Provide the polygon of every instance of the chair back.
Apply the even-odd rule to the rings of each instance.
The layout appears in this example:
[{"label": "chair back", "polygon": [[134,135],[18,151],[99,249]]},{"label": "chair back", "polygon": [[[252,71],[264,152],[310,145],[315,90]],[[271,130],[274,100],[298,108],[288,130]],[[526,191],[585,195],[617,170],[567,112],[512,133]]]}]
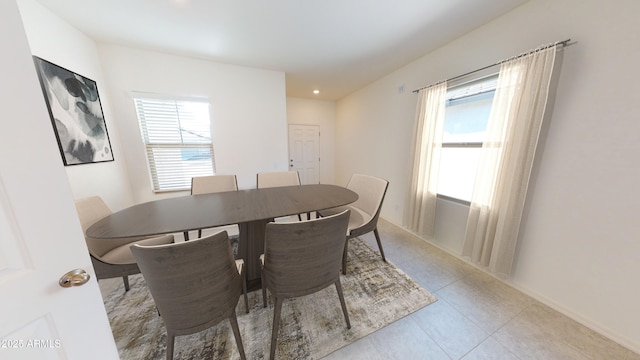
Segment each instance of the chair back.
[{"label": "chair back", "polygon": [[295,297],[313,293],[335,283],[340,274],[341,262],[346,239],[345,234],[347,230],[350,210],[346,210],[341,213],[317,219],[307,221],[286,223],[268,223],[266,227],[263,271],[267,289],[279,297]]},{"label": "chair back", "polygon": [[214,175],[210,176],[192,177],[191,194],[194,195],[238,190],[236,175]]},{"label": "chair back", "polygon": [[349,206],[357,207],[373,217],[378,217],[389,182],[383,179],[367,175],[359,174],[353,174],[347,185],[347,188],[357,193],[359,198]]},{"label": "chair back", "polygon": [[130,247],[145,280],[146,284],[167,327],[176,335],[189,334],[206,329],[229,317],[235,309],[242,291],[242,279],[236,266],[226,231],[214,235],[186,242],[148,247],[136,245]]},{"label": "chair back", "polygon": [[279,172],[257,173],[257,188],[266,188],[286,186],[291,186],[300,185],[301,183],[298,171],[282,171],[284,172]]},{"label": "chair back", "polygon": [[136,238],[116,239],[112,239],[106,240],[93,238],[86,235],[86,230],[92,225],[98,221],[113,213],[100,196],[92,196],[76,200],[75,204],[78,215],[87,246],[90,254],[99,259],[108,252],[113,249],[136,240]]}]

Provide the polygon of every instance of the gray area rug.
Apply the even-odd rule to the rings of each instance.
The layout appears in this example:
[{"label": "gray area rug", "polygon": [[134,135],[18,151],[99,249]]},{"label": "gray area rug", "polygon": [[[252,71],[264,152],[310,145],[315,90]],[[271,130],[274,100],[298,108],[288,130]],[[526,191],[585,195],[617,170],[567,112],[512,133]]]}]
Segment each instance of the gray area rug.
[{"label": "gray area rug", "polygon": [[[392,264],[383,262],[378,253],[358,238],[350,240],[348,267],[348,275],[340,277],[352,327],[347,329],[335,288],[331,286],[317,293],[284,301],[276,355],[279,359],[319,359],[433,302],[437,299]],[[166,355],[166,334],[162,318],[158,316],[153,300],[148,291],[141,275],[130,276],[131,288],[126,294],[122,284],[105,298],[105,304],[113,333],[121,359],[164,359]],[[268,357],[273,316],[273,302],[270,297],[267,309],[262,307],[261,290],[249,293],[250,314],[244,312],[244,299],[240,299],[236,312],[247,359],[263,359]],[[239,355],[229,323],[225,320],[213,328],[193,335],[176,337],[175,345],[175,359],[238,359]]]}]

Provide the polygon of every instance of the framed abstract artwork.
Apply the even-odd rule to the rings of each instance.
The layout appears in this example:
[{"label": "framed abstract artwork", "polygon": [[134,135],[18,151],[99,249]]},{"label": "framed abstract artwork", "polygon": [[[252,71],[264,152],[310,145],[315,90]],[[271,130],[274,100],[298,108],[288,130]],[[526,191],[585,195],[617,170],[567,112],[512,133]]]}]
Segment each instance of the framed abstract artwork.
[{"label": "framed abstract artwork", "polygon": [[40,58],[34,56],[34,61],[62,158],[65,166],[102,162],[114,160],[96,82],[92,80]]}]

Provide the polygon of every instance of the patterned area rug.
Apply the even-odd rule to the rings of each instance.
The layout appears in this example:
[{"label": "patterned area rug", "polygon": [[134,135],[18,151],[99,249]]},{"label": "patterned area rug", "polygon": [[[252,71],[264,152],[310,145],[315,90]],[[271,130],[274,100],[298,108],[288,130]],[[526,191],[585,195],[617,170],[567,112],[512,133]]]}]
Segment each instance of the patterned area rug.
[{"label": "patterned area rug", "polygon": [[[331,286],[317,293],[284,301],[276,355],[279,359],[319,359],[435,301],[434,297],[391,263],[382,262],[379,254],[358,238],[350,240],[348,274],[341,279],[352,328],[347,330],[335,287]],[[126,294],[122,284],[105,298],[105,304],[113,333],[121,359],[164,359],[166,355],[166,334],[163,322],[145,285],[141,275],[130,276],[131,288]],[[267,309],[262,307],[261,290],[249,293],[250,314],[244,312],[244,299],[240,299],[236,311],[247,360],[268,358],[273,314],[273,302],[270,297]],[[215,327],[193,335],[176,337],[175,359],[239,359],[237,348],[228,321],[223,321]]]}]

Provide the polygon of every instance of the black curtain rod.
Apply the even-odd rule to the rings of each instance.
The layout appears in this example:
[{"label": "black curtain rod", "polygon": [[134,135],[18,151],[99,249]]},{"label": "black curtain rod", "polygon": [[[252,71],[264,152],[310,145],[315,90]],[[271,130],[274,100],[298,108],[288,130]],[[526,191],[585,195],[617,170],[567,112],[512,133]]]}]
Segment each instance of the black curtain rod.
[{"label": "black curtain rod", "polygon": [[525,56],[548,48],[558,45],[566,46],[572,39],[565,39],[567,40],[560,41],[540,47],[525,53],[509,58],[503,60],[493,64],[459,75],[448,79],[439,81],[427,86],[422,87],[413,91],[415,93],[417,93],[421,90],[435,85],[441,83],[445,81],[452,81],[472,74],[484,70],[491,68],[495,66],[500,65],[505,62]]}]

